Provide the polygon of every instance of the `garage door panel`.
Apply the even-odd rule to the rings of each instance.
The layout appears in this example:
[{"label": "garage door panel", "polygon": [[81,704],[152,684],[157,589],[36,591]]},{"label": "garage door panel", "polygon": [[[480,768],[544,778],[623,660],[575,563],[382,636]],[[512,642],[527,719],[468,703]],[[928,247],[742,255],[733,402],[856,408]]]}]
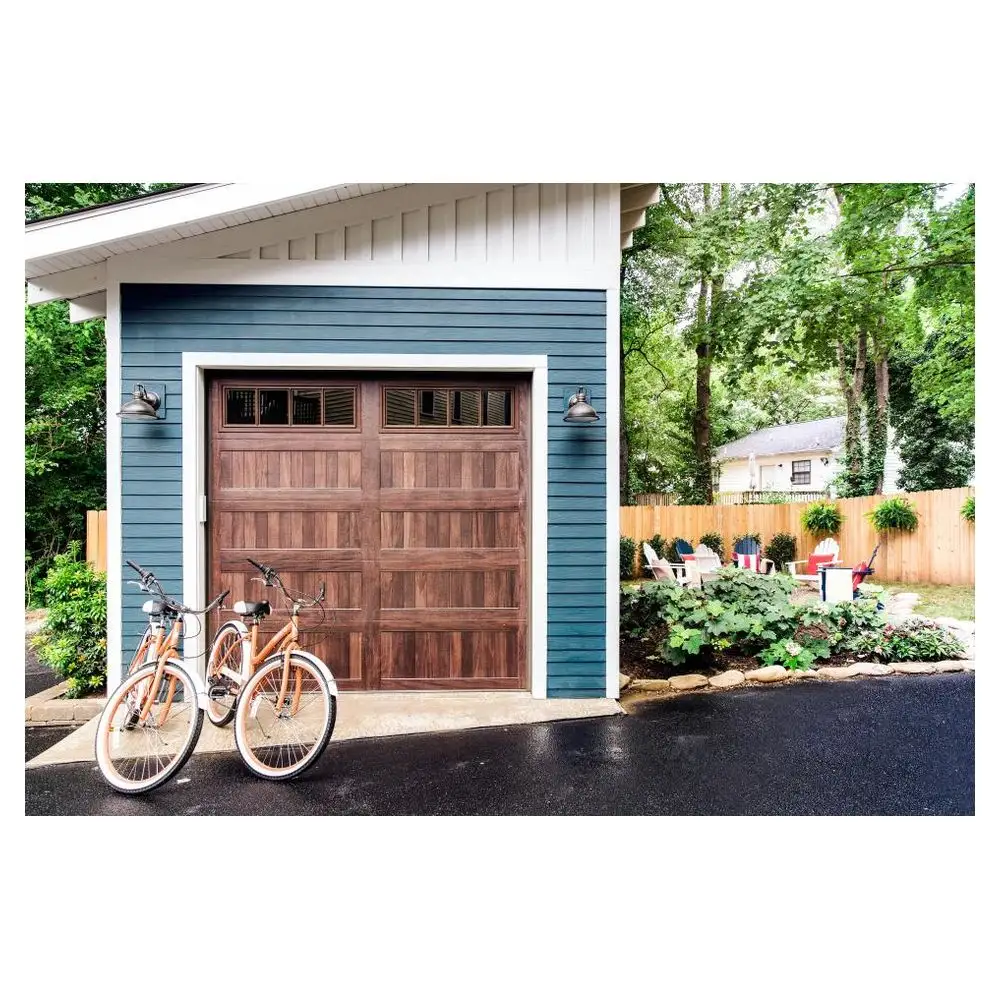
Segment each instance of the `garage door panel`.
[{"label": "garage door panel", "polygon": [[361,489],[361,450],[289,450],[287,445],[273,445],[270,449],[261,448],[236,450],[227,448],[219,452],[219,490],[274,489]]},{"label": "garage door panel", "polygon": [[519,486],[520,458],[516,450],[483,452],[448,449],[435,451],[383,450],[380,459],[381,489],[456,490],[508,489],[517,490]]},{"label": "garage door panel", "polygon": [[484,679],[517,681],[519,677],[518,635],[516,631],[483,630],[475,631],[444,631],[414,630],[410,631],[383,631],[380,636],[380,652],[383,686],[389,681],[417,680],[437,682],[441,686],[447,686],[450,681],[463,680],[471,684]]},{"label": "garage door panel", "polygon": [[459,614],[464,611],[497,608],[513,609],[519,606],[517,590],[517,573],[512,570],[470,571],[422,571],[380,572],[381,609],[450,609]]},{"label": "garage door panel", "polygon": [[455,548],[399,549],[382,549],[379,554],[379,566],[381,570],[397,572],[411,570],[416,561],[423,570],[480,570],[519,569],[522,556],[521,550],[514,548]]},{"label": "garage door panel", "polygon": [[[434,548],[464,548],[474,550],[490,548],[520,549],[524,542],[521,526],[522,518],[518,510],[463,510],[391,511],[383,510],[381,516],[381,545],[383,549]],[[382,559],[387,558],[387,553],[383,552]]]},{"label": "garage door panel", "polygon": [[[360,549],[359,510],[306,511],[292,509],[288,511],[232,509],[232,504],[217,500],[212,506],[213,523],[219,533],[219,543],[223,550],[245,550],[245,554],[262,562],[268,561],[253,555],[252,548],[279,550],[290,548],[321,550]],[[296,543],[281,540],[297,538]],[[264,501],[255,501],[259,506],[264,507]],[[260,514],[268,515],[261,519]]]}]

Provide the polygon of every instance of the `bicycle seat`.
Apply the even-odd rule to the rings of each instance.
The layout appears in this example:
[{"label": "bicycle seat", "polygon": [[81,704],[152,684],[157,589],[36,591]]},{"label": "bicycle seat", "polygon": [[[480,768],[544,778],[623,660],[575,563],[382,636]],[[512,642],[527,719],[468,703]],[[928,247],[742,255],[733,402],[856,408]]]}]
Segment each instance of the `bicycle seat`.
[{"label": "bicycle seat", "polygon": [[157,615],[162,614],[168,610],[168,606],[161,601],[155,600],[147,600],[142,606],[142,612],[147,615]]},{"label": "bicycle seat", "polygon": [[270,601],[254,602],[239,601],[234,603],[232,609],[235,614],[242,616],[248,616],[269,615],[271,611]]}]

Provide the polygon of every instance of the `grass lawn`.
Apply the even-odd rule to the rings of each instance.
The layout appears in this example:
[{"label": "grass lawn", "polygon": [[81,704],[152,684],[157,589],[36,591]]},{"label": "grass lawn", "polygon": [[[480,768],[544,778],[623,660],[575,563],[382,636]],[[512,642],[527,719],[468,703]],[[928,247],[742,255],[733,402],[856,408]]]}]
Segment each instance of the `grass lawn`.
[{"label": "grass lawn", "polygon": [[930,617],[946,616],[964,620],[975,620],[974,591],[974,586],[902,583],[879,581],[891,594],[905,592],[916,593],[921,597],[914,609],[916,613]]}]

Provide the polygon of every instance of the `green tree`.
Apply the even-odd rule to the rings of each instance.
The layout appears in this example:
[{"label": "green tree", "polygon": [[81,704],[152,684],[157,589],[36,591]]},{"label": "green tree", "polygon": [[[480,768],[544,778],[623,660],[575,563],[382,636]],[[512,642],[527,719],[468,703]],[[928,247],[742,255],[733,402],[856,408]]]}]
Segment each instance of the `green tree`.
[{"label": "green tree", "polygon": [[[105,477],[106,351],[103,320],[71,325],[65,301],[25,307],[25,535],[28,599],[43,578],[55,555],[67,549],[70,542],[85,535],[85,511],[105,506]],[[166,184],[112,184],[34,183],[25,185],[25,222],[171,187]]]}]

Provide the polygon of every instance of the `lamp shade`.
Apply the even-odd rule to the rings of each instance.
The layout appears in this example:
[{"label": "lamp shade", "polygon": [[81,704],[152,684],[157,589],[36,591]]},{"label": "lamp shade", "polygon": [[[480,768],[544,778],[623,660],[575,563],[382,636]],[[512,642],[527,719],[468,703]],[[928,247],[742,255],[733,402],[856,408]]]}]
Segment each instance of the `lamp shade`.
[{"label": "lamp shade", "polygon": [[585,424],[595,422],[600,419],[593,407],[589,403],[587,390],[581,386],[568,400],[567,409],[563,418],[564,422]]},{"label": "lamp shade", "polygon": [[132,399],[125,403],[116,415],[123,419],[158,420],[157,413],[161,400],[158,393],[147,390],[142,384],[136,384],[133,388]]}]

